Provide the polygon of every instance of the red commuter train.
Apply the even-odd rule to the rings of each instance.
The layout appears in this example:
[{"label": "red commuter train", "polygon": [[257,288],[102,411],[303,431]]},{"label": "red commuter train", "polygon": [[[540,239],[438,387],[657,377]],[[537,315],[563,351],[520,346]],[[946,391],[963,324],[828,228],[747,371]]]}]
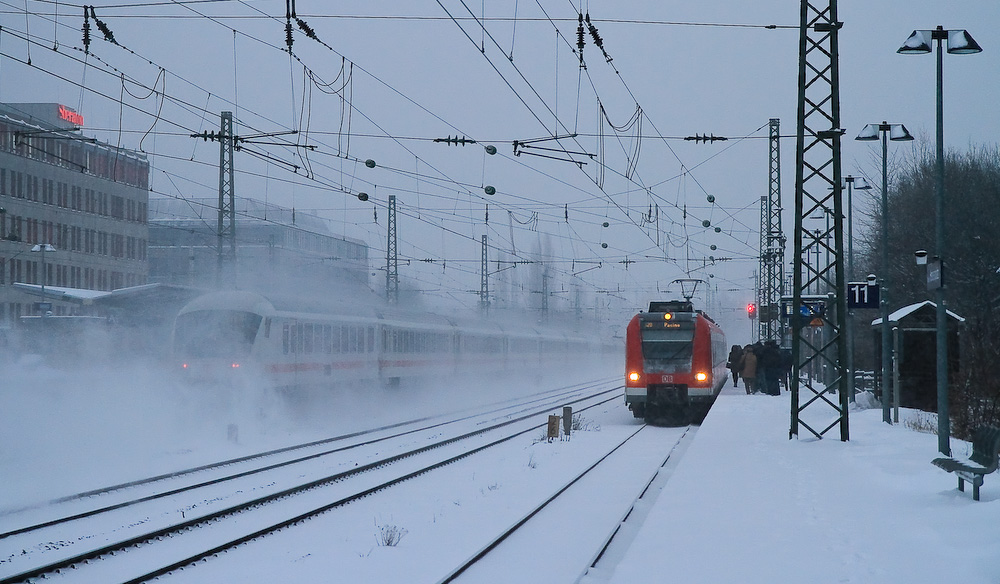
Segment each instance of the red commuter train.
[{"label": "red commuter train", "polygon": [[649,312],[636,314],[629,322],[626,333],[626,376],[625,401],[635,417],[651,422],[664,420],[686,423],[703,418],[727,380],[726,362],[728,349],[724,333],[716,323],[701,311],[696,311],[690,301],[650,302]]}]

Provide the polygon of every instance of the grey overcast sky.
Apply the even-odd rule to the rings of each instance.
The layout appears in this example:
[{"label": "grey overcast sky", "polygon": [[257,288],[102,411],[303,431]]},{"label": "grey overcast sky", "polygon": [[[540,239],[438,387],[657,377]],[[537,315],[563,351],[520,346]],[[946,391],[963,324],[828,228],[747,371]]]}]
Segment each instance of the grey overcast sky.
[{"label": "grey overcast sky", "polygon": [[[91,18],[89,55],[83,49],[84,7],[62,1],[3,2],[0,12],[0,102],[62,102],[85,116],[84,134],[149,154],[153,195],[199,199],[218,196],[218,146],[188,135],[218,129],[221,110],[235,111],[238,136],[299,130],[267,141],[314,146],[315,150],[272,144],[249,145],[236,156],[236,194],[330,217],[336,231],[370,244],[374,288],[383,285],[387,195],[397,195],[399,248],[402,281],[432,297],[474,305],[479,287],[480,237],[488,235],[491,285],[502,301],[518,306],[530,304],[545,264],[555,305],[566,308],[579,287],[585,304],[634,309],[653,299],[680,293],[672,280],[691,277],[710,281],[716,311],[735,315],[753,296],[761,197],[767,194],[768,119],[780,118],[783,207],[793,206],[799,2],[596,0],[588,2],[537,0],[332,3],[298,0],[295,14],[316,34],[313,40],[292,21],[293,55],[286,52],[285,3],[275,0],[106,2],[92,12],[114,35],[115,46]],[[945,56],[945,141],[951,150],[998,143],[1000,112],[995,103],[1000,75],[1000,4],[980,1],[840,1],[839,6],[842,122],[851,138],[868,122],[905,123],[918,141],[890,148],[894,160],[918,148],[934,148],[935,73],[933,56],[901,56],[895,52],[914,29],[966,28],[985,49],[980,55]],[[878,150],[868,143],[844,141],[843,174],[879,176]],[[578,13],[589,13],[610,63],[587,31],[582,70],[576,49]],[[534,142],[517,157],[512,142],[571,133],[577,138]],[[697,144],[680,139],[697,134],[729,137],[729,141]],[[463,146],[432,141],[458,135],[478,142]],[[511,267],[511,260],[545,261]]]}]

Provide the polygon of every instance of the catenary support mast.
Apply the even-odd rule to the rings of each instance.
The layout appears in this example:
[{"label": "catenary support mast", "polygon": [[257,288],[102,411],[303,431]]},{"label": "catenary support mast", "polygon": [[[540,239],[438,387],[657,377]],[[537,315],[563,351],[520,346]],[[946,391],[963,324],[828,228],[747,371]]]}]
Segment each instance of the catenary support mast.
[{"label": "catenary support mast", "polygon": [[[841,156],[841,139],[844,132],[840,124],[838,36],[842,23],[837,20],[837,0],[820,3],[801,0],[800,20],[795,202],[794,259],[791,314],[793,365],[791,384],[790,438],[798,435],[802,427],[819,439],[829,430],[839,426],[841,441],[849,440],[848,395],[846,356],[846,305],[844,264]],[[823,335],[803,335],[804,327],[824,328]],[[831,216],[834,220],[809,229],[816,216],[824,221]],[[812,287],[823,294],[803,298],[803,291]],[[816,265],[809,265],[809,255],[816,253]],[[802,376],[804,371],[813,371],[812,375]]]}]

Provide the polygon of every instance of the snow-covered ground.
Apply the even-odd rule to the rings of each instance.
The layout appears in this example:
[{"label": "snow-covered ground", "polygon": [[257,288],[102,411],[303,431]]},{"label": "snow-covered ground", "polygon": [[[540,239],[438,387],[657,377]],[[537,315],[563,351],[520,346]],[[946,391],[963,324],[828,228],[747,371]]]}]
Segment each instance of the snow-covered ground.
[{"label": "snow-covered ground", "polygon": [[[729,390],[716,403],[624,559],[608,580],[615,584],[673,581],[689,583],[887,583],[1000,583],[1000,474],[987,475],[979,502],[972,501],[970,485],[963,494],[957,490],[957,478],[929,464],[938,455],[936,435],[918,432],[920,412],[902,410],[900,425],[883,424],[881,408],[850,412],[850,442],[840,442],[838,433],[826,439],[788,439],[790,413],[788,397],[749,396]],[[952,439],[953,456],[968,457],[972,448],[966,443]]]},{"label": "snow-covered ground", "polygon": [[[851,441],[788,439],[789,396],[752,396],[727,388],[691,441],[631,545],[617,565],[600,564],[585,579],[589,583],[694,582],[808,582],[812,583],[931,582],[997,583],[1000,579],[1000,475],[987,476],[980,503],[956,489],[956,478],[929,464],[937,449],[936,436],[916,430],[918,413],[903,410],[904,423],[892,426],[881,423],[881,409],[851,411]],[[323,416],[286,416],[239,413],[246,403],[202,409],[198,396],[164,393],[162,381],[151,375],[130,395],[122,393],[124,371],[108,375],[103,386],[76,386],[59,373],[36,367],[0,389],[0,437],[4,445],[0,460],[0,509],[42,498],[200,462],[319,435],[324,418],[346,428],[361,423],[349,407],[369,405],[368,396],[339,399]],[[350,510],[352,528],[324,525],[322,518],[257,542],[183,573],[184,581],[434,582],[459,558],[461,545],[506,522],[523,499],[557,483],[557,477],[639,425],[620,402],[586,416],[592,427],[567,442],[540,443],[532,438],[419,479],[420,497],[411,488],[391,489]],[[533,541],[518,562],[519,573],[540,573],[558,544]],[[400,415],[440,407],[428,392],[397,396]],[[223,421],[244,420],[238,445],[225,441]],[[635,446],[636,463],[650,473],[650,446]],[[404,534],[396,546],[379,546],[383,528]],[[575,582],[584,566],[558,577],[546,573],[545,582]],[[954,456],[967,456],[969,445],[953,439]],[[677,429],[656,428],[666,441],[679,433]],[[595,521],[589,528],[607,534],[609,525]],[[504,581],[514,570],[491,577],[489,581]],[[579,504],[602,505],[601,499]],[[607,377],[621,373],[609,367]]]}]

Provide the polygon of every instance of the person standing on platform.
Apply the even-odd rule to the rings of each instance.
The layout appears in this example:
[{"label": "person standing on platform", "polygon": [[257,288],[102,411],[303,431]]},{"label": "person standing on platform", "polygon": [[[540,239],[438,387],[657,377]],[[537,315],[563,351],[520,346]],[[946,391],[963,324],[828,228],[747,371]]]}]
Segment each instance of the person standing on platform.
[{"label": "person standing on platform", "polygon": [[732,345],[728,358],[726,366],[731,371],[735,388],[737,387],[740,374],[742,368],[743,352],[739,345]]},{"label": "person standing on platform", "polygon": [[747,345],[743,351],[741,375],[743,376],[746,393],[749,395],[754,392],[756,384],[756,379],[758,375],[758,365],[757,358],[753,350],[751,345]]},{"label": "person standing on platform", "polygon": [[763,383],[761,386],[762,391],[770,395],[780,395],[780,389],[779,380],[782,374],[782,361],[778,346],[775,340],[768,340],[765,344],[758,363],[758,368],[763,375]]}]

